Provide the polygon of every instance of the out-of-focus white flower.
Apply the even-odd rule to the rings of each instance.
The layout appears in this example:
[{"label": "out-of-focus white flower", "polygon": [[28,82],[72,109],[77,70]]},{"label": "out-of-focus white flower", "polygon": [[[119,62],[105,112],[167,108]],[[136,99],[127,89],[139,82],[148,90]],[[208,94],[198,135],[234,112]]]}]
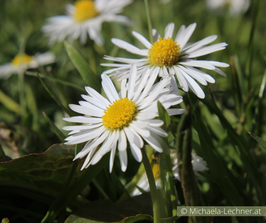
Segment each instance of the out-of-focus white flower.
[{"label": "out-of-focus white flower", "polygon": [[161,3],[166,4],[172,1],[170,0],[160,0]]},{"label": "out-of-focus white flower", "polygon": [[196,81],[207,86],[207,82],[214,83],[215,79],[208,74],[198,69],[201,68],[214,71],[225,76],[227,75],[217,67],[228,67],[229,65],[225,63],[216,61],[198,60],[195,58],[225,49],[227,43],[219,43],[207,46],[217,38],[217,35],[213,35],[205,38],[197,42],[193,43],[188,42],[196,27],[196,22],[186,27],[182,25],[174,39],[173,37],[174,23],[170,23],[166,26],[165,31],[164,38],[160,37],[159,33],[154,28],[153,33],[154,43],[149,42],[144,36],[134,31],[131,33],[146,47],[143,49],[138,48],[120,39],[113,38],[112,42],[119,47],[126,50],[131,53],[136,54],[142,57],[141,59],[122,58],[118,57],[106,56],[103,58],[120,63],[104,63],[100,65],[106,66],[115,67],[104,72],[118,79],[123,79],[128,77],[128,73],[132,63],[137,65],[139,75],[142,75],[148,68],[152,70],[159,69],[157,73],[151,72],[155,75],[164,78],[171,77],[171,86],[174,91],[178,92],[176,80],[177,79],[182,89],[186,92],[188,92],[189,88],[200,98],[204,98],[205,94]]},{"label": "out-of-focus white flower", "polygon": [[[141,175],[141,176],[136,186],[133,191],[130,192],[131,196],[136,196],[142,194],[141,190],[142,191],[148,192],[150,190],[147,176],[145,172]],[[194,171],[197,176],[201,176],[197,173],[203,171],[208,170],[207,164],[206,163],[202,158],[198,156],[194,153],[192,153],[192,166]],[[151,165],[153,172],[155,180],[156,186],[159,187],[161,186],[160,179],[159,180],[160,175],[160,171],[159,162],[154,159],[154,155],[151,160]],[[178,180],[180,180],[178,170],[178,161],[177,157],[176,152],[171,152],[172,169],[174,178]]]},{"label": "out-of-focus white flower", "polygon": [[167,133],[159,127],[163,125],[163,120],[155,119],[158,115],[157,102],[160,101],[170,115],[175,115],[182,114],[185,110],[177,108],[169,108],[182,102],[182,97],[176,94],[172,94],[169,88],[169,78],[154,84],[156,76],[150,75],[149,71],[138,80],[136,67],[134,64],[131,69],[128,83],[125,78],[121,83],[121,93],[117,92],[110,78],[104,74],[102,76],[102,87],[108,99],[105,98],[90,87],[86,87],[86,90],[89,95],[81,95],[85,101],[79,101],[79,105],[69,105],[72,110],[86,116],[76,116],[68,118],[64,118],[65,121],[82,123],[85,125],[71,126],[67,126],[62,129],[71,131],[66,139],[66,144],[72,145],[87,142],[82,150],[76,155],[75,159],[86,157],[81,170],[97,163],[107,153],[111,151],[109,165],[110,173],[112,170],[116,151],[118,148],[121,167],[122,171],[127,170],[127,147],[129,146],[134,157],[139,163],[142,159],[142,155],[141,151],[145,142],[150,145],[158,152],[163,152],[167,147],[162,137],[167,137]]},{"label": "out-of-focus white flower", "polygon": [[50,36],[50,43],[52,44],[59,41],[63,41],[67,36],[69,41],[72,41],[79,38],[81,43],[85,44],[87,39],[87,35],[99,45],[103,45],[103,39],[100,33],[102,24],[104,22],[116,22],[128,25],[132,23],[127,17],[120,15],[115,15],[121,12],[124,7],[132,2],[132,0],[94,0],[96,1],[88,0],[79,0],[81,1],[76,1],[74,5],[70,4],[66,4],[66,11],[67,15],[54,16],[48,19],[48,23],[42,27],[43,32]]},{"label": "out-of-focus white flower", "polygon": [[246,12],[250,5],[250,0],[206,0],[207,7],[208,7],[215,10],[221,8],[228,7],[232,16],[237,15],[241,13]]},{"label": "out-of-focus white flower", "polygon": [[26,54],[18,54],[11,62],[6,64],[0,65],[0,78],[8,78],[11,74],[15,74],[15,73],[19,74],[23,74],[27,69],[34,68],[45,65],[50,64],[55,62],[56,58],[53,53],[47,52],[46,53],[40,54],[34,56],[30,56]]}]

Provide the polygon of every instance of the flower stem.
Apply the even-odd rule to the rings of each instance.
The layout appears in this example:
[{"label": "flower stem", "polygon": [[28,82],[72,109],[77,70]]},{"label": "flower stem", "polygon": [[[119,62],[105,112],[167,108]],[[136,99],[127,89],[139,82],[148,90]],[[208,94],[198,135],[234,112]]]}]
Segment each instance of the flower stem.
[{"label": "flower stem", "polygon": [[146,153],[145,149],[142,149],[143,161],[143,162],[146,172],[147,175],[150,188],[151,198],[152,198],[153,210],[154,223],[160,223],[161,221],[161,213],[159,195],[158,195],[155,183],[154,175],[153,174],[149,160]]},{"label": "flower stem", "polygon": [[150,42],[153,43],[152,27],[151,17],[150,12],[148,0],[145,0],[145,5],[147,17],[148,24],[149,34]]},{"label": "flower stem", "polygon": [[21,114],[22,118],[25,114],[26,108],[25,96],[24,81],[24,73],[20,73],[18,76],[19,86],[19,91],[20,95],[19,96],[20,100]]}]

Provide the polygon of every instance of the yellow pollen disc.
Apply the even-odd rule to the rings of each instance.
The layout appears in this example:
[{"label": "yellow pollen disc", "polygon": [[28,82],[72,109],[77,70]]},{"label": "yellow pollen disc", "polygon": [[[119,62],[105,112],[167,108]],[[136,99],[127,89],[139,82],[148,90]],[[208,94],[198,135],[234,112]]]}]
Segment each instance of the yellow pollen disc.
[{"label": "yellow pollen disc", "polygon": [[31,56],[29,56],[25,54],[19,54],[12,60],[11,64],[12,62],[12,65],[17,66],[19,66],[23,64],[27,64],[31,61],[33,57]]},{"label": "yellow pollen disc", "polygon": [[151,64],[153,65],[163,67],[161,66],[166,66],[168,67],[173,65],[177,63],[180,55],[181,54],[180,50],[180,46],[171,38],[166,39],[164,38],[159,37],[159,40],[153,44],[153,46],[149,49],[148,56],[149,59]]},{"label": "yellow pollen disc", "polygon": [[98,15],[99,13],[96,9],[93,1],[91,0],[80,0],[75,3],[75,11],[73,16],[74,16],[75,21],[80,22],[82,22],[90,18],[92,18]]},{"label": "yellow pollen disc", "polygon": [[134,102],[135,101],[130,100],[127,98],[123,98],[119,100],[117,100],[111,105],[106,109],[108,110],[103,113],[105,113],[102,117],[104,126],[113,130],[116,129],[120,129],[127,126],[132,122],[135,117],[137,113],[137,107]]}]

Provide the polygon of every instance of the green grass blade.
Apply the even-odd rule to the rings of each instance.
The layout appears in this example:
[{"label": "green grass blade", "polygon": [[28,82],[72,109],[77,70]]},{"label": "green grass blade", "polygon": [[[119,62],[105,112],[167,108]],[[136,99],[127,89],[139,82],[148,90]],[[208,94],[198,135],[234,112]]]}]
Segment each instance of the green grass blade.
[{"label": "green grass blade", "polygon": [[46,75],[38,73],[38,74],[37,76],[36,72],[30,72],[28,71],[24,74],[31,76],[39,77],[38,76],[41,78],[47,79],[53,82],[59,83],[65,86],[71,87],[77,89],[77,90],[81,90],[84,91],[84,88],[81,87],[72,83],[62,80]]},{"label": "green grass blade", "polygon": [[254,133],[250,132],[249,133],[253,139],[254,139],[258,142],[260,146],[266,150],[266,142],[256,135]]},{"label": "green grass blade", "polygon": [[54,132],[60,140],[62,142],[64,142],[65,136],[58,128],[53,122],[46,114],[47,113],[43,112],[43,115],[46,121],[47,121]]},{"label": "green grass blade", "polygon": [[0,102],[7,108],[12,111],[16,113],[21,114],[21,108],[19,104],[14,101],[14,100],[9,97],[3,92],[0,89]]},{"label": "green grass blade", "polygon": [[43,80],[38,76],[39,79],[46,90],[49,94],[62,109],[69,115],[75,114],[73,112],[62,104],[52,92]]},{"label": "green grass blade", "polygon": [[86,83],[89,86],[93,88],[97,91],[100,92],[101,88],[100,81],[100,76],[97,76],[92,70],[89,66],[89,65],[84,59],[72,45],[65,41],[64,44],[65,48],[67,51],[69,57],[75,66]]}]

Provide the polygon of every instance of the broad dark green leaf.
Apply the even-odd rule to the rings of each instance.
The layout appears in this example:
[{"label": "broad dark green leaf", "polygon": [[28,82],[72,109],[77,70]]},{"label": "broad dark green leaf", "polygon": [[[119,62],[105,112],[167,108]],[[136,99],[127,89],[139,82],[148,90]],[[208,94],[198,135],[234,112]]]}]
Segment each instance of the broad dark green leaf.
[{"label": "broad dark green leaf", "polygon": [[[24,188],[52,196],[56,196],[61,190],[67,178],[71,171],[73,165],[74,151],[74,146],[67,146],[63,144],[57,144],[52,146],[46,151],[42,153],[35,153],[23,156],[19,158],[4,162],[0,162],[0,186],[6,186],[18,188]],[[74,177],[74,182],[78,179],[83,175],[85,171],[80,171],[78,167]],[[82,161],[79,162],[79,167],[82,165]]]},{"label": "broad dark green leaf", "polygon": [[89,222],[136,222],[140,220],[152,220],[152,206],[150,194],[147,193],[130,199],[118,204],[113,203],[108,200],[98,200],[91,203],[81,208],[72,214],[64,223],[81,222],[85,222],[86,219],[88,223]]}]

